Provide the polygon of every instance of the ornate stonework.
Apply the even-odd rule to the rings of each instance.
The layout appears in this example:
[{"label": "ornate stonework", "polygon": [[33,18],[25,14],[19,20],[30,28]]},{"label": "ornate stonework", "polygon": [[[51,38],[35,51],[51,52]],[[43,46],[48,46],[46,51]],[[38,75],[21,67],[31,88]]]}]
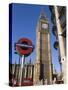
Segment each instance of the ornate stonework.
[{"label": "ornate stonework", "polygon": [[41,13],[40,18],[37,25],[36,34],[36,62],[34,68],[34,85],[39,84],[40,82],[40,85],[42,81],[42,84],[47,84],[45,83],[50,84],[51,84],[52,80],[51,65],[51,54],[50,45],[50,41],[49,26],[48,21],[47,21],[45,16],[43,16],[45,15]]}]

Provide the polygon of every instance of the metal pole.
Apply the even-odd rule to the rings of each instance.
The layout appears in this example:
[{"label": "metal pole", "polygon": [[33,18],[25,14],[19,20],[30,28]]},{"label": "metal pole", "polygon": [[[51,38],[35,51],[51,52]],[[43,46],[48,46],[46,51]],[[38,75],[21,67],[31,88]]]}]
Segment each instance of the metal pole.
[{"label": "metal pole", "polygon": [[19,82],[19,86],[21,86],[22,80],[22,75],[24,63],[24,55],[22,55],[20,61],[20,66],[21,64],[20,69],[20,77]]},{"label": "metal pole", "polygon": [[54,6],[55,13],[56,21],[57,30],[59,43],[60,54],[62,67],[61,66],[62,70],[63,71],[61,71],[63,75],[63,79],[65,83],[66,79],[65,80],[66,77],[66,73],[65,75],[66,71],[65,68],[66,70],[65,66],[66,68],[66,62],[65,51],[63,38],[62,33],[62,29],[61,24],[59,19],[59,15],[57,6]]}]

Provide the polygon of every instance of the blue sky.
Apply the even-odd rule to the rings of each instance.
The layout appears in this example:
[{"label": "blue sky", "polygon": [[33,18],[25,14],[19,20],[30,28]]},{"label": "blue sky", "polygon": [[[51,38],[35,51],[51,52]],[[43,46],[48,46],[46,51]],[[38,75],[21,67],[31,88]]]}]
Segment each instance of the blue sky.
[{"label": "blue sky", "polygon": [[[58,72],[60,71],[60,66],[58,62],[58,55],[57,51],[53,48],[53,44],[55,39],[54,35],[52,34],[52,30],[51,15],[49,9],[49,7],[45,5],[46,6],[38,5],[32,5],[28,4],[30,5],[26,4],[13,4],[12,11],[12,63],[15,63],[15,60],[17,64],[19,61],[19,55],[15,54],[14,53],[14,43],[18,41],[19,39],[24,37],[30,39],[35,47],[36,44],[36,28],[39,17],[39,16],[41,12],[42,7],[44,7],[44,11],[45,15],[49,22],[50,30],[50,43],[51,49],[52,63],[53,63],[55,67]],[[36,47],[34,50],[34,51],[30,56],[26,57],[26,62],[30,62],[29,61],[31,57],[32,62],[35,63],[36,57]]]}]

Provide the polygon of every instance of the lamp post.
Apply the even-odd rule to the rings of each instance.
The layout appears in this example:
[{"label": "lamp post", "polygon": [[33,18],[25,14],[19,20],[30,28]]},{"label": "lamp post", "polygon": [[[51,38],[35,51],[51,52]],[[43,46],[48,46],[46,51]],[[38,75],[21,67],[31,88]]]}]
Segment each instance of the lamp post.
[{"label": "lamp post", "polygon": [[62,33],[62,29],[59,17],[58,8],[57,6],[54,6],[55,13],[56,23],[58,36],[59,45],[60,53],[61,61],[60,59],[61,65],[62,71],[61,71],[63,76],[63,80],[65,84],[66,82],[66,69],[65,71],[66,67],[66,62],[65,51],[63,38]]}]

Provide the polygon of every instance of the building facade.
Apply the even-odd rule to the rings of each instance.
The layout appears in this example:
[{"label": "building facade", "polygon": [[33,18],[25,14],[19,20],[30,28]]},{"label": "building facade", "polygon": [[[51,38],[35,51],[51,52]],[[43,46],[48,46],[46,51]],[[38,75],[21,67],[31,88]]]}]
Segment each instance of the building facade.
[{"label": "building facade", "polygon": [[[19,83],[20,75],[20,64],[10,64],[9,67],[9,81],[13,80],[12,79],[16,80],[16,83]],[[31,80],[32,81],[33,81],[34,73],[34,65],[29,63],[30,64],[25,64],[23,68],[22,69],[22,82],[27,79]]]},{"label": "building facade", "polygon": [[49,25],[48,20],[46,18],[43,11],[42,11],[40,15],[39,20],[37,24],[36,33],[36,61],[34,67],[34,85],[43,84],[41,85],[47,84],[51,84],[52,82],[52,78],[51,63],[51,53],[50,44],[50,40]]}]

